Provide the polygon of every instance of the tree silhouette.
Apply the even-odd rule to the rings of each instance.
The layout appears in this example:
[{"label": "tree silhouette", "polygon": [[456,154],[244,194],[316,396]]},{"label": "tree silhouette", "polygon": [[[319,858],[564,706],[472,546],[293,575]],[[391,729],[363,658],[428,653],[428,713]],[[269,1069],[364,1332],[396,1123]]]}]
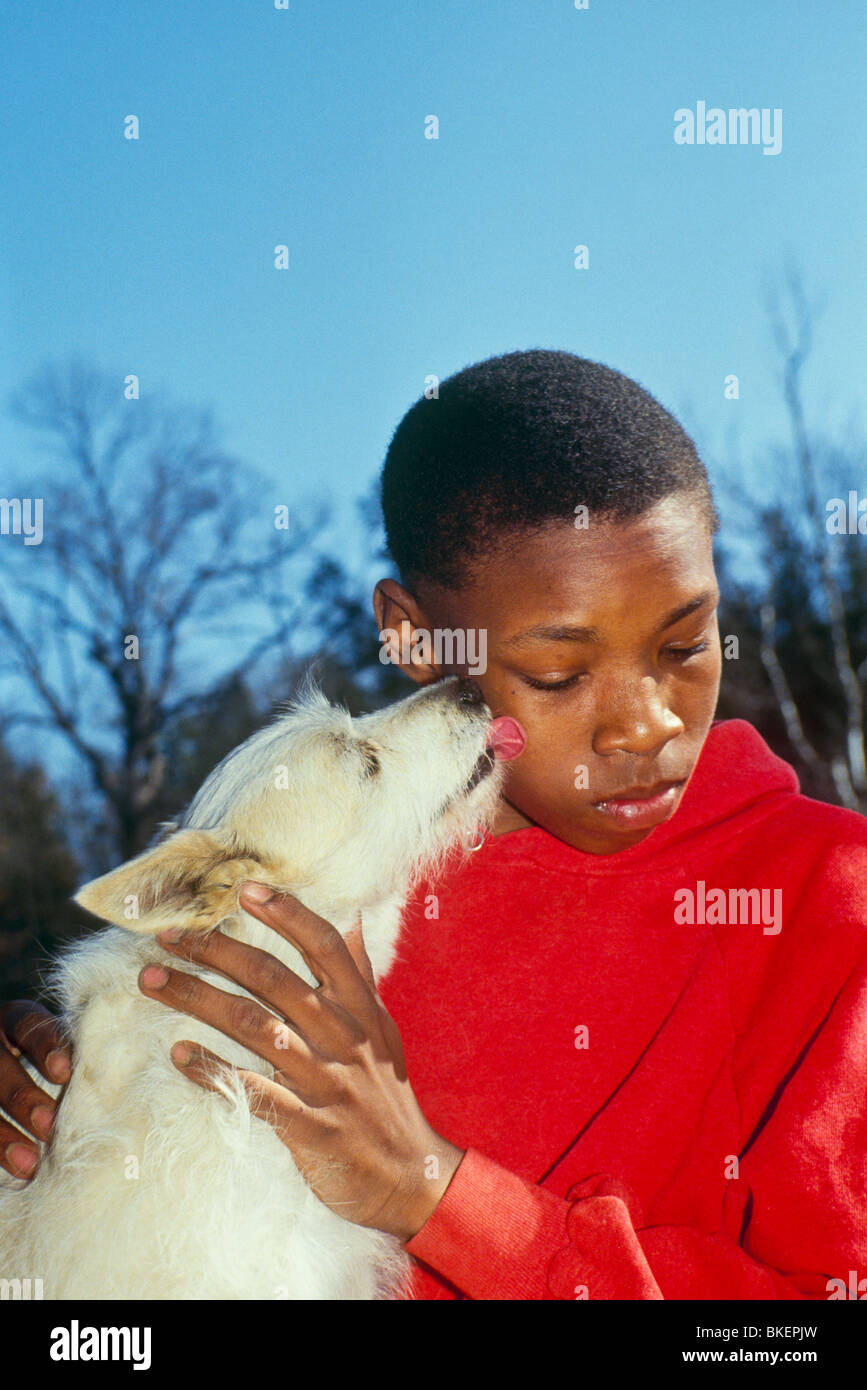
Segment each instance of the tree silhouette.
[{"label": "tree silhouette", "polygon": [[319,517],[281,529],[258,476],[216,446],[211,416],[124,397],[117,382],[75,361],[65,368],[52,367],[33,377],[11,404],[15,415],[46,438],[55,462],[39,487],[44,494],[43,544],[6,549],[10,560],[0,591],[0,631],[5,669],[25,684],[15,712],[6,721],[58,733],[75,755],[106,817],[113,855],[127,858],[147,843],[169,782],[169,733],[195,708],[204,688],[237,672],[249,673],[262,656],[288,649],[300,609],[287,595],[289,562],[304,555]]},{"label": "tree silhouette", "polygon": [[740,483],[727,487],[760,544],[765,580],[743,584],[733,578],[724,549],[719,556],[725,599],[721,609],[721,629],[742,635],[742,657],[726,665],[720,715],[745,714],[794,762],[809,793],[854,809],[867,810],[864,683],[867,676],[867,549],[863,535],[833,535],[826,526],[828,499],[847,494],[856,480],[865,477],[864,450],[850,440],[845,452],[809,429],[803,403],[803,373],[812,345],[815,314],[798,273],[788,271],[782,289],[773,289],[769,303],[772,331],[781,362],[780,378],[791,431],[791,444],[777,455],[776,472],[784,481],[784,497],[762,505]]}]

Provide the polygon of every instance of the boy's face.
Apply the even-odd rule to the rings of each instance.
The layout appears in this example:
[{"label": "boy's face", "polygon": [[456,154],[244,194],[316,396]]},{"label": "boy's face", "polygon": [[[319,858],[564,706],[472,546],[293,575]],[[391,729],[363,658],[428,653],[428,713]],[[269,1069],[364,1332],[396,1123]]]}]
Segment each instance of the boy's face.
[{"label": "boy's face", "polygon": [[713,719],[720,681],[721,659],[716,613],[718,594],[709,529],[694,497],[672,494],[633,522],[605,523],[590,518],[588,529],[577,531],[571,521],[553,522],[538,531],[513,536],[483,557],[472,581],[456,592],[421,586],[415,599],[393,580],[381,581],[374,599],[379,626],[401,629],[401,619],[423,629],[486,629],[487,670],[475,675],[467,666],[444,668],[415,664],[406,672],[421,684],[449,674],[472,675],[494,715],[517,718],[528,736],[524,752],[509,765],[503,809],[494,832],[535,823],[582,852],[612,854],[641,841],[675,812]]}]

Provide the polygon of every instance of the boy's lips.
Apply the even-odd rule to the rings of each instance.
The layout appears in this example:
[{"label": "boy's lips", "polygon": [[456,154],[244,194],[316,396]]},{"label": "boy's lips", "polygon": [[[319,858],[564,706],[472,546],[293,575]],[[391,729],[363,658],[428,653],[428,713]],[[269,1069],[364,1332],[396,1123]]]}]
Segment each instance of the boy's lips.
[{"label": "boy's lips", "polygon": [[626,828],[639,829],[655,825],[668,818],[673,811],[686,782],[686,778],[675,781],[662,781],[649,786],[632,788],[594,803],[595,808]]},{"label": "boy's lips", "polygon": [[492,752],[497,760],[506,761],[514,759],[524,750],[527,740],[526,733],[518,721],[508,715],[493,719],[487,730],[486,747]]}]

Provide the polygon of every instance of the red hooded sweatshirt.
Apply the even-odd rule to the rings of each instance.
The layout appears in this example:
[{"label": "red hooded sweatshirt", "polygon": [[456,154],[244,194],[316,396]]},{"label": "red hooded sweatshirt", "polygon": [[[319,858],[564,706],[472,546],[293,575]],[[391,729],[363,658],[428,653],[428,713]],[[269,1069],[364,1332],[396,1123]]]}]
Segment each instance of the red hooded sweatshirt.
[{"label": "red hooded sweatshirt", "polygon": [[415,1258],[413,1295],[425,1299],[778,1299],[867,1297],[867,818],[800,796],[795,774],[745,721],[714,724],[675,815],[637,845],[606,857],[580,852],[537,826],[490,838],[478,853],[414,895],[406,912],[395,963],[380,985],[382,1000],[400,1028],[414,1092],[431,1126],[466,1152],[439,1206],[406,1247]]}]

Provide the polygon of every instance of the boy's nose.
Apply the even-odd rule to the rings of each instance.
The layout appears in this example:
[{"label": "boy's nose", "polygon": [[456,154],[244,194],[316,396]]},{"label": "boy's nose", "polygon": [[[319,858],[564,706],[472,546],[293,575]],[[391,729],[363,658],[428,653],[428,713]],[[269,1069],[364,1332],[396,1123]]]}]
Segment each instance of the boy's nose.
[{"label": "boy's nose", "polygon": [[625,690],[611,691],[598,725],[592,739],[593,751],[601,755],[625,752],[654,758],[670,740],[684,731],[683,722],[665,704],[653,682],[649,680],[639,693],[634,685]]}]

